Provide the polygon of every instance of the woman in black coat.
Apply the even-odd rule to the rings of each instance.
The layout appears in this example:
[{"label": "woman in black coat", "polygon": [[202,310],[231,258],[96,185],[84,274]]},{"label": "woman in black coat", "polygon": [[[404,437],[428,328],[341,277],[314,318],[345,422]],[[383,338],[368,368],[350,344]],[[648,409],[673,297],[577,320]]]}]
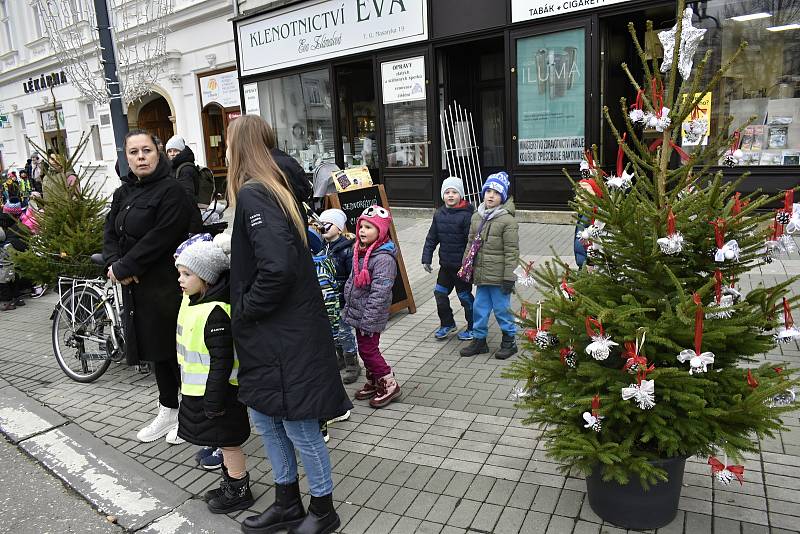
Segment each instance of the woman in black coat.
[{"label": "woman in black coat", "polygon": [[175,341],[177,318],[181,297],[173,255],[177,247],[187,236],[190,217],[185,192],[177,181],[169,179],[171,165],[164,155],[160,156],[152,136],[143,130],[133,130],[125,137],[125,151],[130,171],[114,194],[105,225],[103,254],[108,267],[107,277],[123,285],[124,325],[126,337],[126,359],[129,366],[144,361],[152,362],[159,393],[159,411],[154,420],[137,433],[137,439],[146,442],[154,441],[166,435],[169,443],[180,443],[177,433],[180,374],[176,356]]},{"label": "woman in black coat", "polygon": [[[228,132],[228,199],[236,205],[231,252],[231,296],[233,337],[239,360],[239,400],[249,407],[251,420],[261,434],[276,484],[276,502],[262,514],[247,518],[243,524],[243,532],[266,532],[281,528],[304,534],[332,532],[341,524],[332,504],[332,481],[330,459],[317,421],[332,419],[352,408],[339,376],[333,339],[306,236],[305,222],[298,208],[291,188],[267,148],[274,134],[268,124],[256,115],[245,115],[231,122]],[[311,500],[308,516],[304,510],[299,491],[295,448],[299,451],[308,478]]]}]

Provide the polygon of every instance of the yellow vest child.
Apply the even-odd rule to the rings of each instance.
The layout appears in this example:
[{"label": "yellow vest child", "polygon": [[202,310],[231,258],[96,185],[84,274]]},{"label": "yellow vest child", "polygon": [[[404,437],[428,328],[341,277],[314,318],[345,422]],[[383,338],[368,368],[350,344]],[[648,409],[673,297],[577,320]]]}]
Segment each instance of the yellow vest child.
[{"label": "yellow vest child", "polygon": [[229,270],[230,236],[222,233],[211,241],[200,240],[179,246],[175,263],[179,274],[179,283],[184,295],[178,317],[176,340],[177,359],[181,369],[182,399],[178,415],[178,437],[191,443],[206,447],[197,454],[202,467],[212,468],[202,460],[212,459],[220,454],[216,449],[220,447],[223,460],[223,480],[219,489],[210,491],[205,495],[211,513],[228,513],[249,508],[254,502],[241,446],[251,434],[246,407],[238,401],[238,360],[235,355],[231,330]]}]

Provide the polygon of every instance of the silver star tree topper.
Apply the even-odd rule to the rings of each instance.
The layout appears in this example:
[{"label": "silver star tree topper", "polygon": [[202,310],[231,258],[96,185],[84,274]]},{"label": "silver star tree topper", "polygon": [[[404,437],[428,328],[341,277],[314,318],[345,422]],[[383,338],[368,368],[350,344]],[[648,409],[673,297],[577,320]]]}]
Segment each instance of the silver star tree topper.
[{"label": "silver star tree topper", "polygon": [[[678,62],[678,69],[683,79],[688,80],[691,74],[693,63],[693,58],[697,49],[707,30],[693,27],[692,22],[693,10],[690,8],[685,8],[683,16],[681,39]],[[671,67],[674,52],[677,29],[677,24],[669,30],[662,31],[657,34],[661,42],[664,50],[664,59],[660,69],[662,73],[667,73]]]}]

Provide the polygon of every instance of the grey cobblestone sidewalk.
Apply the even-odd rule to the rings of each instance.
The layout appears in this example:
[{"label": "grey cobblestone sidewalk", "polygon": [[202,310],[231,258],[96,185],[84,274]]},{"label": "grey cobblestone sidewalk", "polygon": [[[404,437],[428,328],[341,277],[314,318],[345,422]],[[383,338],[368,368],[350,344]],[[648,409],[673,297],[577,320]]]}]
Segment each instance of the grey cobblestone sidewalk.
[{"label": "grey cobblestone sidewalk", "polygon": [[[358,401],[350,420],[330,426],[330,448],[336,483],[334,494],[342,520],[342,533],[539,533],[616,533],[622,530],[603,523],[588,507],[583,479],[563,475],[547,455],[537,430],[521,424],[525,414],[515,408],[511,394],[517,383],[500,377],[505,364],[486,355],[466,360],[457,355],[462,344],[453,337],[442,343],[431,336],[439,323],[432,294],[435,276],[426,274],[418,263],[429,220],[399,219],[399,238],[418,309],[415,315],[397,314],[380,343],[404,390],[403,400],[377,411]],[[135,432],[155,414],[157,394],[153,378],[116,364],[96,383],[83,385],[70,380],[61,373],[52,354],[49,314],[57,297],[49,295],[12,312],[0,314],[0,377],[158,474],[197,496],[218,483],[219,473],[202,471],[193,464],[194,445],[169,446],[162,440],[146,445],[135,441]],[[745,486],[713,486],[704,458],[688,461],[678,518],[660,533],[721,533],[798,532],[800,514],[800,422],[795,411],[785,420],[790,430],[761,443],[761,454],[746,459]],[[522,223],[520,232],[523,257],[540,262],[554,253],[571,259],[572,227]],[[274,500],[269,464],[264,458],[259,437],[254,434],[245,446],[257,501],[252,510],[233,515],[235,519],[263,510]],[[800,272],[800,258],[796,254],[790,259],[776,262],[744,278],[739,284],[746,290],[763,280],[773,282]],[[771,360],[800,364],[800,348],[792,343],[767,356]],[[488,342],[496,349],[499,333],[494,325]],[[452,298],[457,321],[464,326],[457,299]],[[300,488],[308,490],[303,477]]]}]

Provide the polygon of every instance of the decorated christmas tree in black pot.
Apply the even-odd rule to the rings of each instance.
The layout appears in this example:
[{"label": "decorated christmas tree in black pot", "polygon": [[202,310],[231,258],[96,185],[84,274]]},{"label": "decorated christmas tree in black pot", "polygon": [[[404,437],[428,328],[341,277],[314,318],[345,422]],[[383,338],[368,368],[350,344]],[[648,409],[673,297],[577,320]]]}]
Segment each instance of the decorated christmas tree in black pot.
[{"label": "decorated christmas tree in black pot", "polygon": [[532,271],[542,296],[541,302],[524,302],[522,317],[528,339],[527,349],[506,374],[527,383],[520,405],[530,413],[525,423],[541,425],[549,454],[567,469],[586,474],[590,504],[602,518],[629,528],[657,528],[675,517],[686,457],[701,456],[718,483],[744,482],[746,466],[739,465],[744,452],[758,452],[759,439],[782,429],[781,414],[794,408],[794,370],[783,364],[761,363],[762,355],[780,343],[800,337],[790,314],[794,299],[786,295],[792,279],[767,288],[761,284],[745,294],[737,285],[742,276],[788,249],[793,241],[783,233],[800,229],[800,214],[789,190],[783,208],[774,214],[766,208],[777,200],[758,193],[743,196],[735,192],[741,180],[727,181],[711,167],[738,164],[737,128],[730,119],[720,121],[713,135],[690,154],[679,146],[681,135],[698,136],[708,130],[696,109],[736,59],[737,53],[701,87],[711,51],[693,66],[693,56],[706,31],[692,26],[692,12],[679,0],[676,26],[658,34],[665,51],[663,62],[644,53],[632,24],[629,31],[644,68],[641,82],[622,64],[635,96],[634,105],[622,98],[624,125],[615,126],[606,107],[604,115],[619,146],[619,164],[607,175],[593,165],[596,149],[581,169],[602,194],[592,194],[580,187],[573,207],[587,226],[580,235],[588,250],[590,267],[576,270],[557,258]]}]

